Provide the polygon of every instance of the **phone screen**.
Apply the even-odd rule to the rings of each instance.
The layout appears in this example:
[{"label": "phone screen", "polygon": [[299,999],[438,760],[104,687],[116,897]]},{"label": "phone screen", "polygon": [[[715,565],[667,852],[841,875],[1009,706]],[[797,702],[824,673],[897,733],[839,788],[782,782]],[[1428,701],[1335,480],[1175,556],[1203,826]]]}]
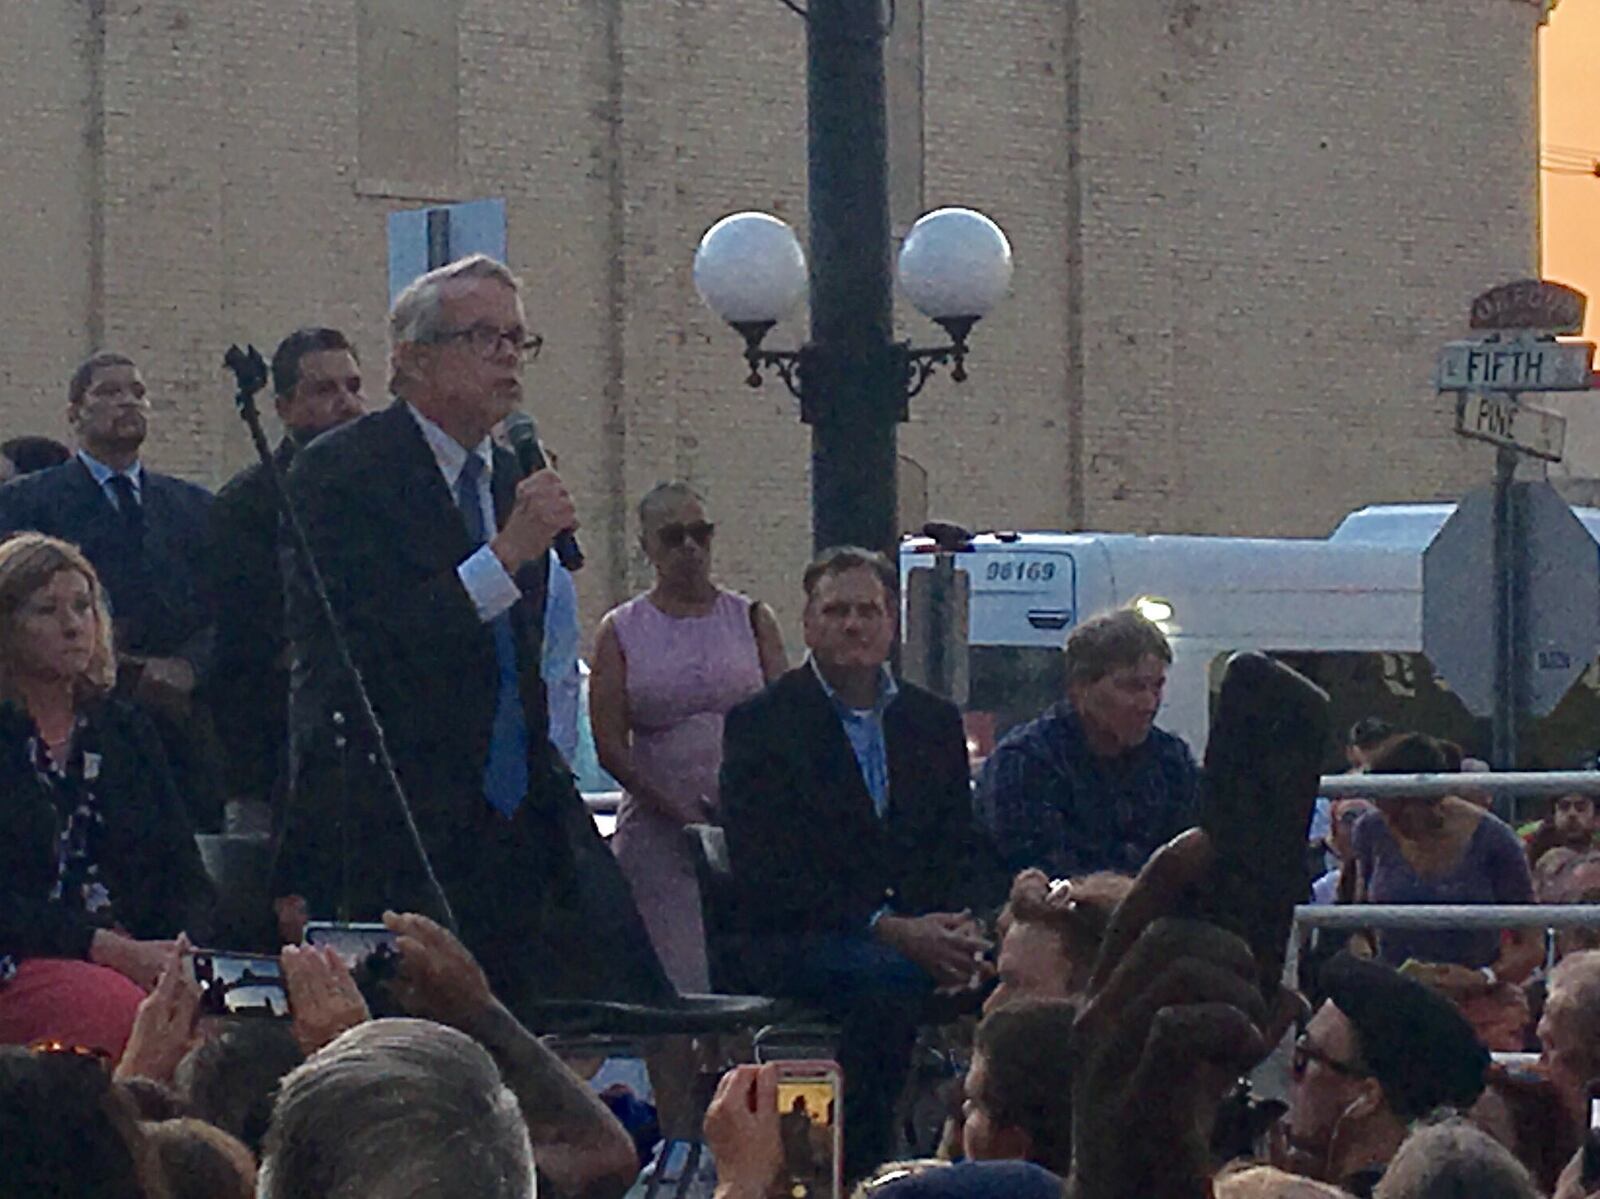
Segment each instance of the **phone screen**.
[{"label": "phone screen", "polygon": [[283,1019],[290,1018],[288,998],[278,959],[274,956],[227,953],[197,949],[191,956],[194,978],[200,989],[200,1011],[202,1015],[217,1016],[261,1017]]},{"label": "phone screen", "polygon": [[346,924],[312,921],[306,925],[304,940],[307,945],[332,947],[352,972],[375,954],[381,956],[395,956],[396,935],[383,924]]},{"label": "phone screen", "polygon": [[1600,1129],[1600,1096],[1591,1096],[1589,1103],[1589,1128],[1592,1130]]},{"label": "phone screen", "polygon": [[839,1068],[831,1062],[780,1062],[777,1104],[784,1164],[768,1195],[773,1199],[838,1199],[842,1185],[842,1094]]}]

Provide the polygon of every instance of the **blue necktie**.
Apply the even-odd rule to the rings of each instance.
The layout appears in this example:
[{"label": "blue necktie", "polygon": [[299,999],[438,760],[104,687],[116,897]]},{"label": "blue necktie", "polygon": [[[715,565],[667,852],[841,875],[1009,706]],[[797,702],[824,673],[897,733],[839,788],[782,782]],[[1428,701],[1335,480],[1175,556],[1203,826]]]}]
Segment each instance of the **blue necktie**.
[{"label": "blue necktie", "polygon": [[[519,672],[510,612],[505,612],[491,622],[497,665],[497,696],[488,755],[483,774],[484,794],[491,806],[509,819],[526,796],[528,784],[527,748],[528,736],[520,692]],[[485,466],[480,457],[469,453],[456,483],[456,501],[463,515],[470,542],[477,548],[487,541],[479,484]]]}]

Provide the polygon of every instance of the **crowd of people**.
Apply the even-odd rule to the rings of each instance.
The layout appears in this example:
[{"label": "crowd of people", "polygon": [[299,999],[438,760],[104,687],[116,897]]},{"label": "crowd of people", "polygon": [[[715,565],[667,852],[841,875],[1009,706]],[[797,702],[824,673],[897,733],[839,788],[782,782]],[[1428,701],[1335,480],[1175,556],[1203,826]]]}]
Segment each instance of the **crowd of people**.
[{"label": "crowd of people", "polygon": [[[142,465],[152,407],[136,362],[106,351],[87,359],[66,386],[75,449],[26,438],[0,446],[9,481],[0,490],[0,1045],[0,1195],[532,1196],[536,1171],[559,1195],[621,1195],[639,1175],[641,1147],[586,1083],[539,1041],[553,1013],[596,1000],[673,1013],[710,990],[776,996],[825,1026],[843,1080],[841,1176],[873,1195],[1025,1196],[1582,1195],[1600,1191],[1600,1143],[1586,1154],[1591,1080],[1600,1077],[1600,957],[1588,932],[1380,930],[1316,936],[1293,987],[1269,985],[1245,941],[1196,915],[1216,876],[1217,847],[1200,828],[1209,783],[1185,742],[1156,726],[1172,650],[1160,627],[1130,609],[1083,620],[1066,640],[1061,701],[1007,733],[974,778],[959,710],[890,669],[900,613],[897,565],[868,548],[831,547],[798,573],[805,657],[793,667],[771,607],[715,582],[708,501],[684,481],[652,488],[637,511],[652,587],[604,615],[595,642],[589,709],[599,761],[625,792],[615,837],[603,841],[572,779],[579,674],[576,600],[555,542],[579,522],[557,472],[530,468],[500,437],[542,342],[528,327],[521,284],[502,263],[477,255],[423,275],[391,311],[387,406],[369,412],[360,355],[338,330],[308,326],[283,339],[270,371],[283,442],[215,495]],[[1305,903],[1591,903],[1600,890],[1595,803],[1584,794],[1558,797],[1545,820],[1515,830],[1492,812],[1456,746],[1368,718],[1345,738],[1352,770],[1462,777],[1458,795],[1320,803],[1305,856]],[[778,1065],[729,1069],[703,1117],[721,1196],[754,1199],[785,1189]],[[192,963],[195,945],[277,954],[289,1019],[206,1015]],[[917,1043],[930,1027],[959,1048],[965,1072],[936,1160],[907,1160],[903,1113]],[[274,867],[250,921],[227,920],[194,834],[222,827],[271,842]],[[310,922],[382,922],[395,954],[382,975],[303,939]],[[1251,1090],[1273,1059],[1285,1067],[1283,1094]],[[706,825],[726,844],[721,865],[696,857]]]}]

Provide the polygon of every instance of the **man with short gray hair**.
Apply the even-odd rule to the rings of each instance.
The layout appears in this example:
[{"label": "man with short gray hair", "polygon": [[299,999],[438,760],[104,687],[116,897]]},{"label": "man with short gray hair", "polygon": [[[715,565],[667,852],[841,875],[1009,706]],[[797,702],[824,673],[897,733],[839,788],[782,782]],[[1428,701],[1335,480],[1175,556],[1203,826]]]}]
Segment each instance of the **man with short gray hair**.
[{"label": "man with short gray hair", "polygon": [[464,1033],[429,1021],[391,1018],[357,1025],[293,1071],[282,1082],[264,1148],[258,1185],[258,1199],[525,1199],[535,1196],[534,1161],[528,1131],[515,1096],[505,1085],[490,1054]]},{"label": "man with short gray hair", "polygon": [[[573,501],[560,477],[546,468],[523,478],[516,459],[490,436],[523,400],[522,370],[536,357],[542,341],[529,327],[519,282],[504,264],[477,254],[423,275],[397,298],[391,317],[391,405],[324,434],[298,453],[287,482],[334,609],[379,719],[421,841],[459,923],[459,932],[513,1012],[543,998],[603,998],[662,1003],[674,995],[651,949],[627,886],[548,738],[546,696],[540,668],[549,550],[556,535],[577,525]],[[389,908],[447,917],[387,780],[368,767],[376,757],[316,597],[298,568],[286,578],[290,666],[290,785],[275,883],[280,928],[288,934],[307,916],[372,921]]]},{"label": "man with short gray hair", "polygon": [[1094,617],[1075,628],[1066,643],[1066,698],[1039,717],[1008,732],[987,761],[979,782],[976,810],[1011,871],[1040,867],[1056,878],[1107,870],[1134,875],[1158,847],[1194,822],[1198,773],[1192,755],[1183,740],[1154,726],[1173,652],[1159,627],[1131,608]]}]

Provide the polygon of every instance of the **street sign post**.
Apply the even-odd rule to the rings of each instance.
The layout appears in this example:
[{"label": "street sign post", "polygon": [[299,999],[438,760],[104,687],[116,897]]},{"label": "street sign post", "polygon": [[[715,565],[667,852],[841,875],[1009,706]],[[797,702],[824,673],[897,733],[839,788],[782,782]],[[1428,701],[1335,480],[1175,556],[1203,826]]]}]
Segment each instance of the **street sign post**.
[{"label": "street sign post", "polygon": [[1508,394],[1462,392],[1458,398],[1455,431],[1463,436],[1521,452],[1547,461],[1558,462],[1563,457],[1566,420],[1563,415],[1522,403]]},{"label": "street sign post", "polygon": [[1473,300],[1469,327],[1487,334],[1482,340],[1449,342],[1436,358],[1435,380],[1439,390],[1457,392],[1455,432],[1497,446],[1493,486],[1467,495],[1424,553],[1424,651],[1472,710],[1492,715],[1494,765],[1501,770],[1517,768],[1517,720],[1523,711],[1548,712],[1600,651],[1600,548],[1549,484],[1513,484],[1519,454],[1559,462],[1564,448],[1565,418],[1519,402],[1518,392],[1579,391],[1593,387],[1593,344],[1554,339],[1581,330],[1587,299],[1573,288],[1526,278],[1493,288]]}]

